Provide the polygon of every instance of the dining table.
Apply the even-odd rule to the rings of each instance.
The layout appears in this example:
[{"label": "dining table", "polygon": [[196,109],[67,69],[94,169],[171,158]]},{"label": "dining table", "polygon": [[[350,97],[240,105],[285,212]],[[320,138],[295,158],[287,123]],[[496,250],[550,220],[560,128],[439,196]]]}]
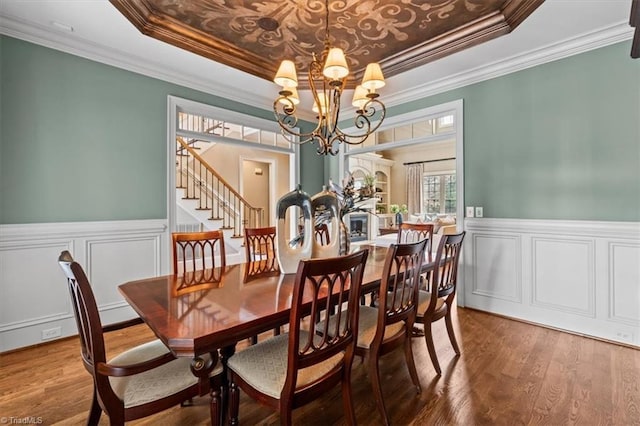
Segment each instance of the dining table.
[{"label": "dining table", "polygon": [[[176,357],[191,357],[194,367],[201,365],[204,354],[218,355],[226,369],[226,360],[234,354],[236,343],[287,324],[289,320],[292,297],[296,274],[282,274],[267,263],[275,260],[263,260],[256,262],[249,262],[201,271],[186,272],[181,275],[172,274],[127,282],[118,287],[124,298],[156,335]],[[357,245],[350,249],[355,251],[367,248],[369,252],[360,291],[363,295],[376,291],[380,285],[386,255],[388,248],[374,245]],[[426,255],[421,272],[428,272],[435,267]]]}]

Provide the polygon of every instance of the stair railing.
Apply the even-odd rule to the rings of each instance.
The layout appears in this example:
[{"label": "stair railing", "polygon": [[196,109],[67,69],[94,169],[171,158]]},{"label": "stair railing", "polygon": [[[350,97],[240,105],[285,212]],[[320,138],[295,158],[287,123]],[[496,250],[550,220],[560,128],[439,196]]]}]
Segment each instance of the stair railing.
[{"label": "stair railing", "polygon": [[207,210],[211,212],[210,219],[222,221],[221,229],[233,229],[233,237],[239,238],[243,236],[244,227],[263,227],[265,209],[251,206],[249,202],[245,199],[201,157],[197,154],[193,147],[181,137],[177,137],[176,176],[176,187],[185,189],[185,199],[198,199],[198,210]]}]

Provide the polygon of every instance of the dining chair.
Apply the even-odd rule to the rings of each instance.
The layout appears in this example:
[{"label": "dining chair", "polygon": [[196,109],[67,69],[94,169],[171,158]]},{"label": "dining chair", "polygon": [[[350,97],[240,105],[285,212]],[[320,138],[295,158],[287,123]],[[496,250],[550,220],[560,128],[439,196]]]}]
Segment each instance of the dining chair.
[{"label": "dining chair", "polygon": [[427,253],[429,262],[431,259],[431,254],[434,229],[434,225],[431,223],[410,223],[403,222],[399,226],[397,237],[397,243],[410,243],[419,241],[426,238],[428,242],[425,250]]},{"label": "dining chair", "polygon": [[125,421],[129,421],[150,415],[180,404],[196,396],[201,396],[211,392],[212,397],[211,410],[211,420],[217,422],[221,414],[221,402],[223,369],[216,352],[195,359],[174,357],[166,346],[158,339],[132,348],[107,361],[104,337],[104,332],[120,329],[117,325],[102,326],[97,305],[92,288],[82,267],[74,261],[69,251],[63,251],[58,258],[59,264],[67,278],[70,295],[80,339],[81,355],[85,369],[92,375],[94,384],[92,403],[87,421],[87,425],[97,425],[103,410],[112,425],[123,425]]},{"label": "dining chair", "polygon": [[379,367],[380,357],[403,345],[406,363],[412,381],[418,393],[421,391],[411,345],[411,332],[416,316],[420,273],[427,241],[422,240],[414,243],[391,244],[386,255],[376,307],[368,306],[360,306],[357,343],[355,353],[363,358],[368,367],[369,376],[378,410],[385,424],[390,424],[384,402]]},{"label": "dining chair", "polygon": [[[432,261],[432,246],[434,225],[430,223],[408,223],[404,222],[398,225],[397,239],[397,243],[400,244],[417,242],[426,238],[427,242],[425,250],[427,257],[427,261]],[[371,305],[374,305],[378,296],[378,292],[371,292]],[[414,329],[414,334],[422,335],[421,330]],[[428,274],[424,274],[422,281],[426,280]]]},{"label": "dining chair", "polygon": [[[213,230],[211,231],[181,233],[177,232],[172,233],[173,274],[178,275],[193,271],[202,271],[215,268],[217,266],[224,268],[226,264],[224,237],[222,230]],[[215,259],[217,251],[219,259],[219,265],[217,265]]]},{"label": "dining chair", "polygon": [[259,262],[264,267],[260,270],[265,272],[279,270],[276,254],[276,227],[263,227],[261,228],[245,228],[244,233],[244,241],[246,257],[246,262]]},{"label": "dining chair", "polygon": [[[256,276],[279,273],[280,269],[276,254],[276,227],[263,227],[261,228],[245,228],[244,233],[244,240],[247,263],[246,268],[246,279]],[[273,329],[274,335],[279,335],[281,331],[279,326]],[[257,336],[254,336],[250,339],[252,344],[257,343]]]},{"label": "dining chair", "polygon": [[[404,243],[415,242],[424,239],[428,240],[425,250],[427,256],[427,261],[432,261],[432,247],[434,236],[434,224],[430,223],[401,223],[398,230],[397,239],[397,243]],[[414,327],[413,334],[415,336],[422,336],[423,332],[417,328]],[[427,281],[430,273],[422,274],[421,283],[422,284]]]},{"label": "dining chair", "polygon": [[[363,250],[346,256],[305,260],[299,262],[294,282],[288,332],[253,345],[235,354],[228,359],[228,378],[230,389],[230,424],[238,425],[239,389],[255,400],[279,411],[281,424],[291,425],[293,409],[312,401],[339,383],[341,384],[344,413],[348,424],[355,424],[355,414],[351,394],[351,373],[358,323],[358,297],[368,250]],[[321,336],[317,333],[315,321],[308,320],[319,315],[337,317],[337,321],[325,321]],[[332,309],[341,305],[343,309]]]},{"label": "dining chair", "polygon": [[456,355],[460,356],[460,350],[454,332],[451,313],[457,288],[458,268],[465,231],[458,234],[446,234],[441,237],[434,261],[441,266],[434,268],[427,290],[420,290],[418,296],[418,310],[417,321],[424,324],[424,336],[430,357],[437,374],[441,375],[441,371],[434,345],[431,326],[432,323],[444,318],[449,339]]}]

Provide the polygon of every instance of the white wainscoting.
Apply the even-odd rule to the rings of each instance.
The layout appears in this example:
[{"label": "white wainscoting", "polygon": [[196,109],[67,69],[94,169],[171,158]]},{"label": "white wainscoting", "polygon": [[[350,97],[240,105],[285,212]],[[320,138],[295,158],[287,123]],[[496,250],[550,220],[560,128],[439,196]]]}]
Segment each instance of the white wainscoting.
[{"label": "white wainscoting", "polygon": [[92,285],[98,304],[103,324],[134,318],[136,314],[121,297],[117,288],[119,284],[141,278],[166,274],[169,270],[169,246],[166,220],[129,221],[8,225],[0,225],[0,352],[44,342],[42,332],[60,327],[61,337],[78,334],[70,302],[66,280],[57,263],[58,255],[64,250],[69,250],[76,261],[82,265]]},{"label": "white wainscoting", "polygon": [[465,219],[466,234],[464,245],[464,304],[469,307],[604,339],[640,346],[640,222],[610,222],[492,219]]}]

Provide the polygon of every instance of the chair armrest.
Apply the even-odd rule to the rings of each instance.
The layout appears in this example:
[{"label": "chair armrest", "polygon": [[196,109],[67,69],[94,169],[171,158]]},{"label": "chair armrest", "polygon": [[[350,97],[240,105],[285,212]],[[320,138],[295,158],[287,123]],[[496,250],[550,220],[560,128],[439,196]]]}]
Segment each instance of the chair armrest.
[{"label": "chair armrest", "polygon": [[143,321],[140,317],[129,320],[127,320],[110,324],[103,326],[102,331],[105,332],[109,332],[118,330],[126,328],[135,325],[141,324],[144,322]]},{"label": "chair armrest", "polygon": [[138,363],[124,366],[113,365],[106,363],[97,363],[97,369],[98,373],[107,376],[120,377],[134,375],[153,369],[176,359],[174,355],[169,352],[152,359]]}]

